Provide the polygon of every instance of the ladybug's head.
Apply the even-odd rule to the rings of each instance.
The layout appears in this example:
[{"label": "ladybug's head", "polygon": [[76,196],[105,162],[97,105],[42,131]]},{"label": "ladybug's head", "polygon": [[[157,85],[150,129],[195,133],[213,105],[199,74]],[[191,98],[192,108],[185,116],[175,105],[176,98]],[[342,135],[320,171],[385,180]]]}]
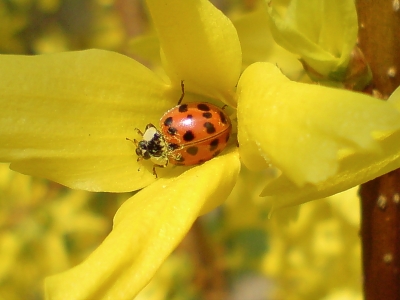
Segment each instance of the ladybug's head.
[{"label": "ladybug's head", "polygon": [[148,143],[145,141],[141,141],[137,144],[136,153],[139,156],[137,157],[147,160],[151,158],[150,154],[148,150]]}]

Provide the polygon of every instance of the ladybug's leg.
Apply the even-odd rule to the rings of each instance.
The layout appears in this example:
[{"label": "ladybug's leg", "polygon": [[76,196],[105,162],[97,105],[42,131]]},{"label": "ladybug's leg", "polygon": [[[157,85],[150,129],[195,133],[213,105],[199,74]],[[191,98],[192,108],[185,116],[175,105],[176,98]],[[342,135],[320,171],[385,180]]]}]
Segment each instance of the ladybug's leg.
[{"label": "ladybug's leg", "polygon": [[[156,127],[152,124],[150,123],[146,125],[145,130],[145,131],[150,128],[154,128]],[[140,129],[136,128],[135,127],[135,131],[140,135],[143,136],[144,134]]]},{"label": "ladybug's leg", "polygon": [[138,141],[135,139],[131,140],[133,139],[127,138],[125,139],[128,141],[130,141],[135,144],[136,148],[138,145]]},{"label": "ladybug's leg", "polygon": [[180,99],[179,97],[178,104],[176,105],[180,105],[183,99],[185,94],[184,87],[184,82],[185,81],[181,80],[181,89],[182,93]]},{"label": "ladybug's leg", "polygon": [[153,176],[154,174],[157,179],[158,177],[157,173],[155,169],[156,167],[160,168],[164,168],[168,166],[168,159],[164,165],[154,164],[153,167]]},{"label": "ladybug's leg", "polygon": [[[138,163],[140,161],[143,160],[143,157],[138,157],[137,160]],[[138,169],[138,173],[139,171],[140,173],[141,165],[139,165]]]},{"label": "ladybug's leg", "polygon": [[143,136],[143,133],[140,129],[136,128],[135,127],[135,131],[142,136]]},{"label": "ladybug's leg", "polygon": [[[130,141],[135,144],[136,148],[138,147],[138,141],[135,139],[131,140],[133,139],[126,138],[126,140]],[[137,161],[138,162],[144,159],[143,158],[142,156],[138,156]],[[138,171],[140,171],[140,167],[139,166]]]},{"label": "ladybug's leg", "polygon": [[[148,125],[147,123],[145,130],[149,129],[150,128],[155,128],[155,126],[153,124],[149,123]],[[142,133],[142,135],[143,135],[143,134]]]}]

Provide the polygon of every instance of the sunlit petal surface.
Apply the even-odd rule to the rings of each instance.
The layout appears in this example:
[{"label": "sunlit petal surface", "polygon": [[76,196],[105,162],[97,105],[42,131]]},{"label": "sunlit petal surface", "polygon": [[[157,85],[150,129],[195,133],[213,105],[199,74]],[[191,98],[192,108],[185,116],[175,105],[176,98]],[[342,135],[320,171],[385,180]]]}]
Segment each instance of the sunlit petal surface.
[{"label": "sunlit petal surface", "polygon": [[160,40],[166,70],[174,85],[178,85],[181,80],[185,80],[188,90],[200,91],[216,98],[223,99],[231,105],[236,106],[230,94],[234,91],[241,69],[241,49],[236,30],[230,20],[207,0],[195,0],[191,1],[179,0],[148,0],[147,3]]},{"label": "sunlit petal surface", "polygon": [[64,273],[50,277],[47,281],[47,297],[52,300],[61,299],[131,299],[146,285],[161,264],[176,246],[187,232],[198,215],[206,210],[219,204],[227,198],[235,184],[240,169],[240,165],[237,150],[228,154],[223,155],[192,169],[173,179],[161,179],[156,182],[129,199],[121,207],[114,218],[114,229],[99,248],[85,261],[76,267]]},{"label": "sunlit petal surface", "polygon": [[234,21],[241,44],[243,53],[243,63],[246,67],[251,64],[260,61],[264,61],[276,64],[287,77],[298,79],[304,72],[303,68],[297,56],[278,45],[274,40],[271,34],[268,19],[268,13],[264,7],[260,7],[260,8],[250,13],[246,14],[240,18]]},{"label": "sunlit petal surface", "polygon": [[23,173],[47,178],[73,188],[95,191],[110,191],[115,192],[132,191],[147,185],[155,179],[151,172],[151,165],[143,166],[137,162],[134,144],[125,138],[140,139],[134,128],[144,129],[147,123],[158,124],[158,120],[167,109],[175,105],[180,94],[179,90],[174,91],[167,86],[149,70],[133,60],[120,54],[98,50],[82,51],[39,56],[0,56],[0,161],[11,162],[11,168]]},{"label": "sunlit petal surface", "polygon": [[[399,137],[400,115],[392,104],[358,93],[312,85],[293,82],[284,77],[275,65],[264,63],[258,63],[249,67],[243,74],[239,83],[238,124],[239,128],[238,135],[242,161],[250,168],[259,170],[271,164],[283,172],[282,177],[268,186],[262,195],[273,195],[278,199],[292,199],[292,205],[300,198],[302,202],[338,192],[376,177],[389,171],[397,166],[400,147]],[[280,204],[286,205],[287,201]]]}]

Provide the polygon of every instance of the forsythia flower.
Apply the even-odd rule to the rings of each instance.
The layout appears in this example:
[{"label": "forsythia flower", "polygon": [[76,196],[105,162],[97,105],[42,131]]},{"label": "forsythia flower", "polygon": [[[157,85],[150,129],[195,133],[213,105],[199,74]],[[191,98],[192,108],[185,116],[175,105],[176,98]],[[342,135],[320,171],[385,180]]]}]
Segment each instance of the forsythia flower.
[{"label": "forsythia flower", "polygon": [[[0,160],[11,163],[11,168],[24,173],[48,178],[73,188],[95,191],[123,192],[143,189],[124,203],[115,216],[113,230],[98,249],[79,265],[47,280],[46,291],[48,299],[131,299],[147,284],[160,265],[181,240],[197,217],[221,204],[228,196],[235,185],[242,163],[252,170],[267,170],[271,165],[280,170],[281,175],[265,187],[264,194],[270,195],[274,207],[290,205],[332,194],[368,180],[400,166],[400,112],[391,104],[360,94],[289,81],[274,64],[256,63],[247,68],[240,77],[242,63],[241,49],[236,31],[230,20],[206,0],[147,0],[160,41],[163,65],[171,83],[164,82],[151,71],[128,57],[107,51],[93,50],[31,57],[21,56],[0,56]],[[237,128],[239,149],[233,141],[221,155],[199,166],[168,168],[159,172],[160,179],[156,180],[147,162],[137,162],[134,146],[126,138],[136,137],[134,128],[143,129],[147,123],[156,124],[162,114],[175,105],[180,95],[179,86],[181,80],[185,81],[186,95],[184,101],[221,101],[238,111],[233,123]]]},{"label": "forsythia flower", "polygon": [[286,49],[300,56],[300,59],[308,73],[315,80],[329,80],[342,82],[354,88],[360,89],[370,82],[372,75],[369,68],[365,63],[363,55],[356,46],[358,26],[354,0],[343,0],[339,3],[334,0],[314,0],[308,1],[292,0],[287,7],[281,6],[273,1],[267,2],[271,31],[277,43]]}]

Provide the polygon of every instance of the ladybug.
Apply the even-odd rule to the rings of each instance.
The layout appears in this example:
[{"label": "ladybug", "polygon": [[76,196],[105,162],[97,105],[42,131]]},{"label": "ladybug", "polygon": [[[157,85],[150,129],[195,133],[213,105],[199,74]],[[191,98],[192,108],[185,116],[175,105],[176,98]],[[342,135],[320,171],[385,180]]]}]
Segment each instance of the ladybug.
[{"label": "ladybug", "polygon": [[152,124],[148,124],[145,129],[144,133],[137,129],[136,130],[142,137],[141,141],[133,140],[136,146],[136,153],[138,157],[138,161],[150,159],[154,163],[153,168],[153,173],[157,179],[156,167],[163,168],[169,164],[180,165],[184,166],[197,165],[209,160],[218,155],[226,146],[229,139],[232,127],[229,117],[219,108],[212,104],[204,102],[197,102],[181,104],[184,94],[184,85],[181,81],[182,94],[178,102],[178,105],[167,111],[160,119],[159,129]]}]

